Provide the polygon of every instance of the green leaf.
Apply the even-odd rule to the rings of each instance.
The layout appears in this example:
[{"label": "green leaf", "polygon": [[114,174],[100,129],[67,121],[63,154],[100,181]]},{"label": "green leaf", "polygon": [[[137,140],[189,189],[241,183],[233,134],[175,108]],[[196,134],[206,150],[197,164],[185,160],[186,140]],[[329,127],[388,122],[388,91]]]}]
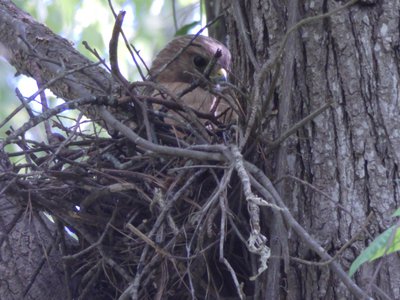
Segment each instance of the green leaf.
[{"label": "green leaf", "polygon": [[175,34],[175,36],[180,36],[188,34],[189,31],[193,28],[199,25],[200,25],[200,21],[194,21],[194,22],[187,24],[183,26],[179,29],[178,30]]},{"label": "green leaf", "polygon": [[400,217],[400,208],[398,208],[392,215],[392,217]]},{"label": "green leaf", "polygon": [[[46,25],[50,27],[54,31],[58,33],[62,33],[64,37],[72,38],[72,34],[73,28],[76,22],[76,16],[77,12],[82,6],[82,1],[76,0],[63,1],[59,0],[54,0],[56,1],[51,1],[47,8],[47,16],[45,21]],[[97,8],[93,8],[94,11]]]},{"label": "green leaf", "polygon": [[53,4],[48,7],[48,13],[45,22],[48,27],[55,32],[61,32],[63,28],[65,25],[65,18],[66,18],[63,12],[56,4]]},{"label": "green leaf", "polygon": [[[102,49],[105,49],[105,43],[103,39],[103,36],[100,29],[100,24],[97,22],[85,27],[82,31],[81,36],[81,40],[87,42],[91,48],[96,49],[102,56]],[[78,50],[82,53],[88,57],[92,59],[97,59],[90,53],[89,53],[82,43],[78,43]]]},{"label": "green leaf", "polygon": [[[349,271],[349,276],[352,276],[360,267],[360,266],[366,262],[370,262],[385,255],[387,255],[400,250],[400,227],[396,226],[392,226],[381,234],[365,249],[361,253],[357,258],[352,264]],[[396,231],[394,234],[393,240],[389,246],[388,244],[391,240],[394,229]]]}]

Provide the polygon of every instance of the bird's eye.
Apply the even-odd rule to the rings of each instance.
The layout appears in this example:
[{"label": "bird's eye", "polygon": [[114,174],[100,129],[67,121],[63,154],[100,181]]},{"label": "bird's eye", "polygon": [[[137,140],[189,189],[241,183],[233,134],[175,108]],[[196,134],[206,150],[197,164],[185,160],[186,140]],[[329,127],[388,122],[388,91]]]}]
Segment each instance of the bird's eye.
[{"label": "bird's eye", "polygon": [[196,67],[200,69],[204,69],[207,66],[208,62],[204,57],[200,56],[198,56],[198,55],[194,57],[193,62]]}]

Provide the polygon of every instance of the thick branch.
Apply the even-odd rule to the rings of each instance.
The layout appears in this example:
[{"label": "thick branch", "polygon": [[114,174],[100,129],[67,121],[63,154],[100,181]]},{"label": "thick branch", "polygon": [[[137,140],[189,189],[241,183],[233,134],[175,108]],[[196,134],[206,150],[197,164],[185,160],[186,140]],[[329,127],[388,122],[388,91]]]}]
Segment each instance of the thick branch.
[{"label": "thick branch", "polygon": [[[79,70],[71,75],[68,71],[83,65],[89,65],[93,63],[72,47],[71,43],[55,34],[48,28],[34,20],[31,16],[14,5],[11,1],[5,0],[0,0],[0,33],[1,55],[5,57],[7,61],[17,69],[18,73],[33,77],[35,66],[39,66],[41,71],[41,78],[44,83],[48,82],[63,73],[69,73],[62,77],[51,84],[49,88],[55,95],[67,101],[79,98],[85,98],[89,96],[100,96],[109,95],[113,89],[113,83],[110,75],[102,68],[96,65],[88,68]],[[83,112],[93,118],[97,117],[96,107],[93,106]]]}]

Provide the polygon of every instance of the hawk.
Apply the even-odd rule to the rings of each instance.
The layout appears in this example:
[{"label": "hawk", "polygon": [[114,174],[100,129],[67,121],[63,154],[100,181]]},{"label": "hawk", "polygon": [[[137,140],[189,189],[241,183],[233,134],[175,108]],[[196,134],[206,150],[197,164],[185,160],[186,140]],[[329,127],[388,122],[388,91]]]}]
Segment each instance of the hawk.
[{"label": "hawk", "polygon": [[[200,113],[211,115],[220,123],[224,123],[232,121],[232,116],[236,115],[232,109],[233,101],[229,101],[229,97],[217,97],[213,90],[219,90],[219,84],[227,80],[227,75],[230,70],[231,62],[231,55],[229,50],[220,42],[210,37],[202,36],[187,35],[178,37],[169,42],[165,48],[160,51],[154,60],[149,72],[150,78],[170,93],[176,96],[181,95],[180,99],[180,103]],[[154,97],[172,100],[164,93],[160,90],[153,93]],[[204,78],[204,71],[212,66],[208,78]],[[165,120],[167,123],[175,125],[177,122]],[[209,66],[210,62],[214,58],[215,64]],[[183,122],[182,116],[178,116],[177,119]],[[177,112],[172,112],[172,116],[176,117]],[[198,84],[193,90],[193,84],[197,82]],[[218,50],[220,56],[216,55]],[[192,90],[188,89],[192,86]]]}]

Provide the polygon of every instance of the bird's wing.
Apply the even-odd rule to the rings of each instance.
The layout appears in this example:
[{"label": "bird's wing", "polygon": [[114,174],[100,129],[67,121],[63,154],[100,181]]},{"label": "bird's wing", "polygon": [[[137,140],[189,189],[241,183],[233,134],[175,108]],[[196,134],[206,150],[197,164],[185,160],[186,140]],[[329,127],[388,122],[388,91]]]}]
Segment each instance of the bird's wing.
[{"label": "bird's wing", "polygon": [[[190,84],[181,82],[169,82],[165,83],[160,83],[161,86],[176,97],[178,103],[189,107],[197,111],[204,113],[210,113],[215,99],[215,96],[206,90],[200,87],[198,87],[191,91],[184,93],[190,87]],[[159,91],[155,91],[153,96],[174,101],[174,99],[170,99],[167,94],[165,94]],[[178,96],[185,93],[180,97]]]}]

